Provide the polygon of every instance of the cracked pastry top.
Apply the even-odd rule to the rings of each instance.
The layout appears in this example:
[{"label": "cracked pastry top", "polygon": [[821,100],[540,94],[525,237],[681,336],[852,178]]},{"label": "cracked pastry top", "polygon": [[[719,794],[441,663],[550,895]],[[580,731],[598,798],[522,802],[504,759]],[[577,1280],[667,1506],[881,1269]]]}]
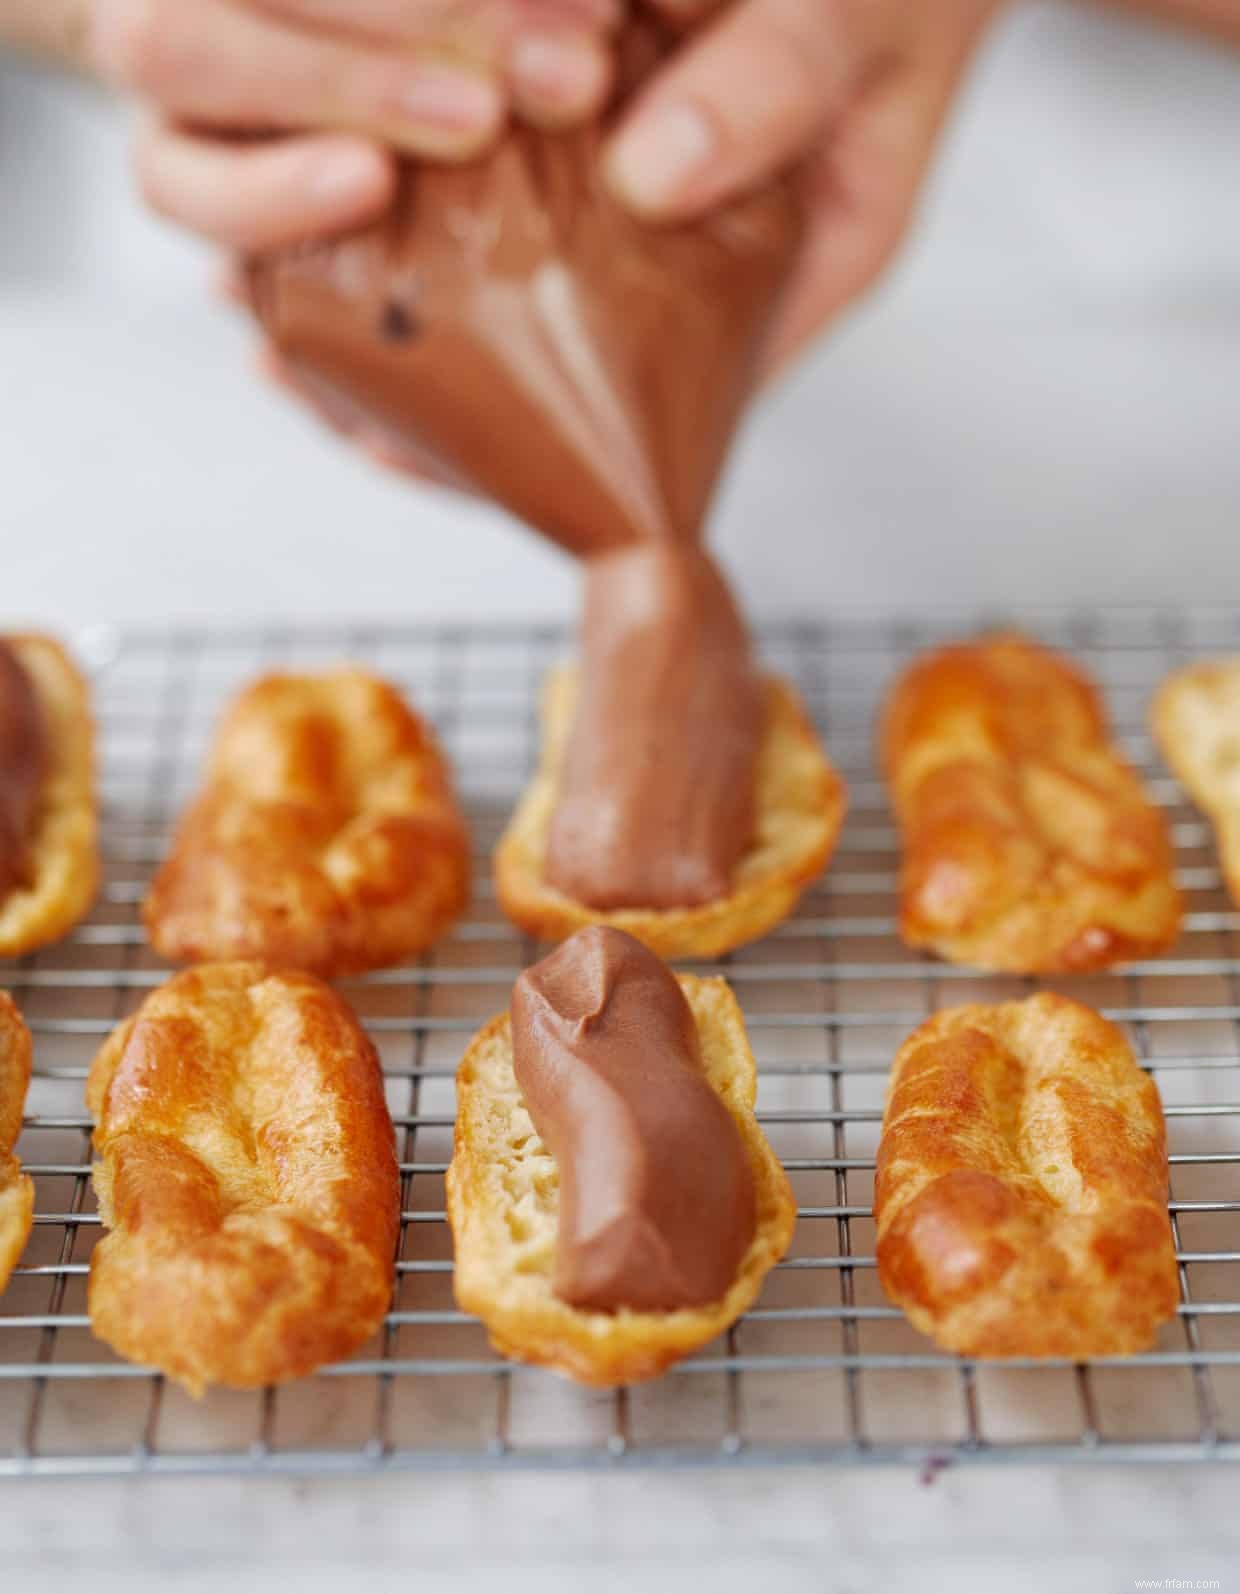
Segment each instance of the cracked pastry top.
[{"label": "cracked pastry top", "polygon": [[22,1129],[24,1108],[32,1070],[32,1048],[30,1032],[8,993],[0,991],[0,1288],[2,1292],[25,1246],[33,1222],[34,1182],[22,1172],[14,1150]]},{"label": "cracked pastry top", "polygon": [[447,764],[430,730],[392,686],[358,669],[343,668],[321,675],[270,674],[245,690],[227,710],[214,742],[204,788],[183,816],[144,906],[144,921],[154,949],[172,961],[253,958],[329,976],[381,967],[419,953],[448,928],[468,902],[470,868],[468,832],[453,795]]},{"label": "cracked pastry top", "polygon": [[879,1279],[888,1298],[903,1308],[913,1325],[949,1351],[976,1356],[1084,1357],[1138,1352],[1150,1346],[1159,1324],[1175,1314],[1179,1297],[1178,1273],[1169,1215],[1166,1134],[1159,1093],[1118,1028],[1082,1004],[1044,992],[1022,1002],[956,1008],[935,1015],[906,1041],[894,1062],[877,1159],[875,1209]]},{"label": "cracked pastry top", "polygon": [[1155,696],[1151,727],[1167,761],[1192,798],[1214,823],[1223,872],[1233,900],[1240,905],[1240,656],[1190,666],[1168,677]]},{"label": "cracked pastry top", "polygon": [[97,887],[99,871],[93,725],[88,684],[63,647],[54,638],[39,634],[0,635],[0,957],[14,957],[54,941],[69,931],[88,911]]},{"label": "cracked pastry top", "polygon": [[1110,738],[1100,694],[1084,673],[1066,659],[1019,635],[999,635],[943,648],[919,659],[898,679],[885,704],[879,750],[903,844],[900,929],[906,944],[931,948],[949,960],[999,971],[1042,973],[1087,971],[1163,951],[1175,942],[1183,915],[1167,824]]},{"label": "cracked pastry top", "polygon": [[107,1233],[92,1253],[88,1304],[93,1332],[131,1361],[156,1366],[197,1395],[212,1383],[246,1389],[295,1378],[353,1351],[381,1324],[390,1301],[399,1217],[399,1183],[392,1128],[377,1054],[343,999],[315,977],[233,962],[184,971],[153,992],[104,1045],[90,1069],[86,1099],[96,1126],[94,1184]]}]

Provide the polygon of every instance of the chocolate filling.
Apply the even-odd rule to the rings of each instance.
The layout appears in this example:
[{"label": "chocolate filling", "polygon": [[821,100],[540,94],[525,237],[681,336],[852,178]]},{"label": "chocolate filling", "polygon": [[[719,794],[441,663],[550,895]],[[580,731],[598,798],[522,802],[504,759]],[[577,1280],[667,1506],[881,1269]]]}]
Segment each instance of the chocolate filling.
[{"label": "chocolate filling", "polygon": [[588,1310],[672,1311],[719,1301],[731,1285],[756,1233],[756,1195],[742,1137],[730,1113],[705,1076],[696,1024],[679,983],[661,961],[634,939],[610,927],[591,927],[573,936],[517,980],[510,1005],[515,1075],[535,1127],[554,1158],[560,1174],[560,1213],[553,1289],[568,1304]]},{"label": "chocolate filling", "polygon": [[643,548],[592,560],[587,567],[579,697],[547,840],[546,881],[567,896],[601,910],[633,908],[668,909],[710,903],[731,891],[737,863],[752,843],[756,814],[756,767],[763,729],[764,690],[751,656],[748,635],[727,586],[708,555],[694,548]]}]

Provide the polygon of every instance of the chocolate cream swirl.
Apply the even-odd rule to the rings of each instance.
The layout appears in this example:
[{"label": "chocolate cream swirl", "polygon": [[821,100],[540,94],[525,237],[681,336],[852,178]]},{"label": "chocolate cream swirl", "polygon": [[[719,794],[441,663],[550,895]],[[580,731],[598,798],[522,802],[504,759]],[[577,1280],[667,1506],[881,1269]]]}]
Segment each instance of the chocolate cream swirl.
[{"label": "chocolate cream swirl", "polygon": [[534,1126],[556,1162],[560,1177],[560,1207],[554,1283],[556,1296],[581,1310],[666,1312],[716,1302],[727,1293],[754,1238],[757,1198],[740,1130],[705,1075],[697,1027],[685,995],[667,967],[639,942],[614,928],[594,926],[578,933],[518,979],[511,999],[514,1071]]},{"label": "chocolate cream swirl", "polygon": [[756,818],[756,767],[764,720],[764,687],[753,661],[746,629],[730,593],[710,556],[693,547],[650,547],[593,559],[587,566],[578,699],[548,837],[545,872],[548,883],[571,898],[601,910],[686,907],[707,903],[729,894],[738,862],[752,841]]}]

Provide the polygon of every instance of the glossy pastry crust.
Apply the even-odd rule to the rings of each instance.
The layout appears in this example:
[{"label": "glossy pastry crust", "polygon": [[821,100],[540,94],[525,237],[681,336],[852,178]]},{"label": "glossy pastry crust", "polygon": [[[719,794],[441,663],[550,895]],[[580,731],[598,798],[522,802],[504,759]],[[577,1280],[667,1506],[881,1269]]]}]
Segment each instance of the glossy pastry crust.
[{"label": "glossy pastry crust", "polygon": [[4,1288],[21,1255],[32,1226],[34,1199],[34,1181],[22,1174],[13,1150],[21,1131],[24,1107],[32,1070],[32,1046],[30,1034],[19,1012],[7,993],[0,992],[0,1292]]},{"label": "glossy pastry crust", "polygon": [[756,1072],[739,1007],[724,980],[679,976],[697,1025],[707,1077],[733,1116],[744,1143],[755,1186],[757,1218],[756,1234],[728,1292],[717,1304],[662,1313],[622,1310],[612,1313],[574,1309],[553,1294],[560,1183],[555,1162],[535,1132],[513,1072],[509,1015],[495,1017],[473,1040],[458,1070],[455,1150],[447,1177],[448,1215],[456,1246],[455,1293],[460,1308],[483,1319],[496,1350],[515,1359],[547,1366],[586,1384],[606,1387],[652,1378],[726,1329],[755,1301],[768,1270],[787,1252],[797,1211],[786,1176],[755,1118]]},{"label": "glossy pastry crust", "polygon": [[243,1389],[294,1379],[351,1353],[381,1325],[390,1300],[399,1217],[399,1179],[378,1057],[345,1002],[315,977],[239,963],[207,966],[179,974],[148,997],[137,1014],[113,1033],[91,1066],[86,1095],[96,1125],[94,1182],[107,1234],[93,1252],[87,1302],[94,1333],[129,1360],[157,1367],[197,1396],[212,1383]]},{"label": "glossy pastry crust", "polygon": [[1168,1170],[1164,1120],[1158,1093],[1118,1029],[1091,1009],[1047,992],[1018,1003],[957,1008],[936,1015],[905,1041],[894,1064],[877,1161],[875,1212],[879,1277],[886,1295],[945,1350],[976,1356],[1078,1357],[1134,1353],[1150,1346],[1159,1324],[1175,1314],[1180,1292],[1167,1204]]},{"label": "glossy pastry crust", "polygon": [[1156,695],[1152,713],[1152,729],[1166,760],[1188,792],[1214,823],[1223,871],[1233,900],[1240,904],[1240,656],[1181,669],[1165,681]]},{"label": "glossy pastry crust", "polygon": [[272,674],[242,692],[225,714],[214,744],[205,787],[179,822],[171,854],[156,876],[143,915],[154,950],[172,961],[255,958],[329,977],[389,965],[421,952],[448,928],[468,901],[470,879],[469,835],[451,789],[448,767],[431,732],[393,687],[355,668],[314,676]]},{"label": "glossy pastry crust", "polygon": [[627,932],[665,958],[715,957],[761,936],[790,915],[803,891],[823,872],[835,845],[847,806],[846,787],[824,751],[802,703],[789,682],[773,677],[768,680],[767,724],[758,766],[757,837],[738,867],[732,892],[718,901],[687,909],[599,911],[562,894],[545,882],[544,863],[548,833],[557,798],[558,777],[572,723],[577,691],[577,671],[566,667],[552,672],[543,693],[543,749],[540,769],[522,799],[496,851],[493,868],[498,899],[510,920],[541,941],[558,941],[591,924],[607,924]]},{"label": "glossy pastry crust", "polygon": [[30,884],[0,899],[0,957],[14,957],[54,941],[69,931],[88,911],[98,886],[97,804],[93,724],[88,684],[63,647],[50,636],[23,633],[4,637],[32,681],[47,730],[50,760],[30,848]]},{"label": "glossy pastry crust", "polygon": [[1065,660],[1020,635],[1001,635],[949,647],[919,659],[898,681],[885,705],[879,752],[903,838],[900,931],[907,945],[931,948],[949,960],[998,971],[1041,973],[1089,971],[1166,950],[1178,936],[1182,912],[1167,825],[1135,774],[1110,743],[1102,701],[1092,682]]}]

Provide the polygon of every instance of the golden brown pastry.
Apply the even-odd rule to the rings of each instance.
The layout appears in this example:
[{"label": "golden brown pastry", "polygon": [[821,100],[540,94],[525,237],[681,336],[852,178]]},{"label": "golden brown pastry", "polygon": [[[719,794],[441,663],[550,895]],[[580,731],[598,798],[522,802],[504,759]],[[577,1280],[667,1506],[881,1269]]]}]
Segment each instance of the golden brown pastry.
[{"label": "golden brown pastry", "polygon": [[393,687],[357,669],[343,668],[321,676],[269,675],[245,690],[227,710],[214,744],[205,788],[180,820],[171,854],[157,874],[143,912],[153,948],[171,960],[255,958],[328,976],[380,967],[417,954],[444,932],[468,902],[470,867],[468,832],[453,795],[447,765],[430,731]]},{"label": "golden brown pastry", "polygon": [[[519,982],[512,1013],[496,1017],[473,1040],[458,1070],[455,1151],[447,1177],[448,1213],[456,1249],[455,1291],[460,1308],[483,1318],[496,1349],[519,1360],[545,1365],[587,1384],[607,1387],[653,1377],[727,1328],[753,1303],[766,1274],[790,1244],[796,1208],[786,1177],[755,1119],[756,1072],[739,1008],[727,983],[643,968],[652,955],[613,929],[593,929],[567,943]],[[720,1125],[693,1095],[703,1078],[731,1118]],[[729,1260],[720,1295],[718,1257],[693,1254],[695,1220],[699,1245],[720,1245]],[[517,1062],[539,1100],[524,1098],[514,1067],[514,1024],[525,1050]],[[739,1170],[711,1165],[693,1172],[695,1155],[726,1163],[735,1139]],[[723,1210],[689,1213],[702,1191],[705,1186]],[[555,1142],[555,1157],[537,1132],[532,1108]],[[623,1082],[625,1051],[636,1077],[631,1091]],[[579,952],[582,964],[566,973],[564,961]],[[673,986],[669,1008],[657,981]],[[684,1058],[667,1055],[685,1038]],[[677,1168],[675,1138],[687,1167]]]},{"label": "golden brown pastry", "polygon": [[94,1182],[107,1234],[93,1252],[87,1302],[93,1331],[127,1359],[154,1365],[198,1396],[210,1383],[245,1389],[293,1379],[351,1353],[379,1327],[389,1304],[399,1220],[399,1179],[378,1057],[344,1001],[315,977],[234,962],[184,971],[153,992],[104,1045],[90,1070],[86,1098],[96,1125]]},{"label": "golden brown pastry", "polygon": [[1181,669],[1164,682],[1155,698],[1152,716],[1153,731],[1167,761],[1196,803],[1209,815],[1215,827],[1223,870],[1232,898],[1240,905],[1240,656]]},{"label": "golden brown pastry", "polygon": [[903,837],[901,933],[908,945],[932,948],[946,959],[994,970],[1028,973],[1087,971],[1165,950],[1177,939],[1182,912],[1167,827],[1134,773],[1111,745],[1100,695],[1080,670],[1023,636],[1000,635],[945,648],[918,660],[899,680],[887,700],[881,731],[881,759]]},{"label": "golden brown pastry", "polygon": [[6,993],[0,991],[0,1292],[4,1288],[23,1250],[32,1226],[34,1199],[34,1182],[22,1173],[13,1149],[21,1132],[24,1106],[31,1075],[32,1044],[29,1032],[15,1005]]},{"label": "golden brown pastry", "polygon": [[527,933],[544,940],[559,940],[592,923],[609,924],[625,931],[665,958],[714,957],[761,936],[789,915],[804,890],[821,874],[835,845],[846,808],[846,787],[827,757],[797,693],[789,682],[773,676],[765,682],[764,728],[757,772],[756,837],[737,869],[732,890],[718,900],[690,908],[596,910],[555,890],[545,880],[544,865],[549,827],[556,807],[558,777],[572,726],[577,689],[576,671],[565,667],[550,674],[542,697],[543,745],[540,769],[521,801],[497,849],[493,863],[498,898],[507,916]]},{"label": "golden brown pastry", "polygon": [[88,685],[61,645],[48,636],[28,634],[0,637],[0,956],[13,957],[58,939],[85,915],[96,891],[99,873],[93,727]]},{"label": "golden brown pastry", "polygon": [[1140,1068],[1120,1030],[1087,1007],[1045,992],[1018,1003],[957,1008],[937,1014],[906,1040],[894,1063],[877,1162],[875,1212],[879,1277],[887,1296],[944,1349],[973,1356],[1079,1357],[1134,1353],[1150,1346],[1159,1324],[1175,1313],[1180,1292],[1167,1204],[1168,1172],[1164,1119],[1156,1087]]}]

